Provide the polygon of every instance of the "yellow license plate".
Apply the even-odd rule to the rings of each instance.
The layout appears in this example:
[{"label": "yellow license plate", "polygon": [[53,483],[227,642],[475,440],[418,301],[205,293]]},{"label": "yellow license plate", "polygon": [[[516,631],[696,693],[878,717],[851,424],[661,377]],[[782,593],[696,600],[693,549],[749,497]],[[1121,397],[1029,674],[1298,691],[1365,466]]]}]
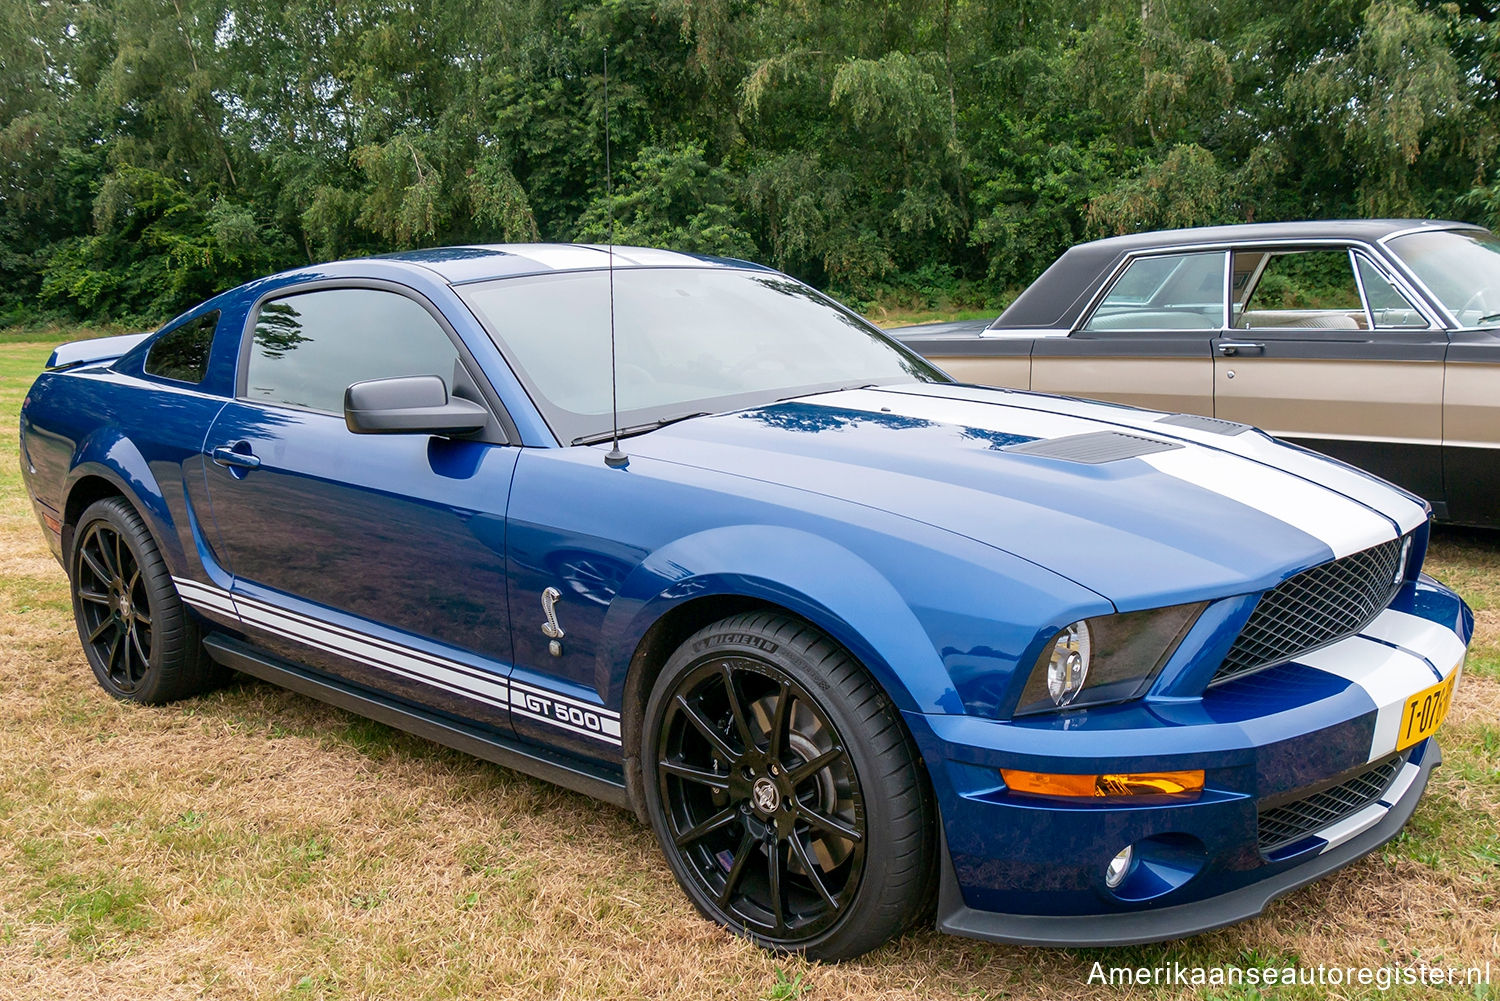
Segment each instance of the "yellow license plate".
[{"label": "yellow license plate", "polygon": [[1406,701],[1398,735],[1397,751],[1406,748],[1433,734],[1439,727],[1449,708],[1459,672],[1455,671],[1447,680],[1413,695]]}]

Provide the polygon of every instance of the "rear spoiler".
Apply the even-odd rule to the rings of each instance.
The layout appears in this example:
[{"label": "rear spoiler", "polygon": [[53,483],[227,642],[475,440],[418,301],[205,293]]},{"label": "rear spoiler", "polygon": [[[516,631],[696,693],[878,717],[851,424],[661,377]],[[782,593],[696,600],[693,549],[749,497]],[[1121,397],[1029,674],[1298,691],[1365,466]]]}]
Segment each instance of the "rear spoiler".
[{"label": "rear spoiler", "polygon": [[152,334],[152,332],[139,333],[74,341],[62,344],[53,351],[45,366],[48,371],[61,370],[112,361],[122,356]]}]

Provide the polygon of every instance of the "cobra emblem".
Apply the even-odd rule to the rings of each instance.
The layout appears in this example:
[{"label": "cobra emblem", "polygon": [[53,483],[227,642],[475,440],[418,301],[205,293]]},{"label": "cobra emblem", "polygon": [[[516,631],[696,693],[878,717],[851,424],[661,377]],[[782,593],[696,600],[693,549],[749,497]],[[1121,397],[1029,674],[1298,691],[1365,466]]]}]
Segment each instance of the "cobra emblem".
[{"label": "cobra emblem", "polygon": [[561,640],[565,634],[560,625],[556,612],[556,603],[561,599],[561,593],[557,588],[549,586],[541,593],[541,600],[545,621],[541,627],[541,631],[550,641],[548,647],[550,654],[555,657],[562,654]]}]

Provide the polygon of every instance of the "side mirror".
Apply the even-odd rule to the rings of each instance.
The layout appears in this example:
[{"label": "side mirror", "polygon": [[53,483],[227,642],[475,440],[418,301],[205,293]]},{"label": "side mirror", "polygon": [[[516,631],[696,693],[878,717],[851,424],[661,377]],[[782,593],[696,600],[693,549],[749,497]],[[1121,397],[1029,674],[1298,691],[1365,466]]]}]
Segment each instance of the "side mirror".
[{"label": "side mirror", "polygon": [[355,434],[409,434],[454,435],[472,433],[483,429],[489,421],[489,412],[483,406],[465,399],[450,397],[442,379],[434,374],[372,380],[356,383],[347,388],[344,397],[344,415],[348,429]]}]

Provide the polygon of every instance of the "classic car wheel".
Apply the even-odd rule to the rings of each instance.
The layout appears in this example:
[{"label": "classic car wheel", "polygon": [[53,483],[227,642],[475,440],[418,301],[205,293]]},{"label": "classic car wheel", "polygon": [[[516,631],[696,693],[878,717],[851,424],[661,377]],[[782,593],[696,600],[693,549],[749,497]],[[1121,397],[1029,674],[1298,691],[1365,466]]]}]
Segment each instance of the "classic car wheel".
[{"label": "classic car wheel", "polygon": [[100,685],[114,697],[147,704],[159,704],[199,693],[211,687],[216,673],[202,649],[199,634],[176,592],[169,573],[144,523],[126,501],[119,497],[100,500],[85,510],[76,527],[70,569],[73,608],[86,655]]},{"label": "classic car wheel", "polygon": [[861,954],[901,931],[924,912],[934,868],[933,807],[917,754],[892,705],[862,667],[820,633],[795,619],[767,614],[748,614],[723,620],[691,636],[665,665],[648,702],[642,740],[646,800],[655,832],[680,884],[703,914],[767,947],[829,960]]}]

